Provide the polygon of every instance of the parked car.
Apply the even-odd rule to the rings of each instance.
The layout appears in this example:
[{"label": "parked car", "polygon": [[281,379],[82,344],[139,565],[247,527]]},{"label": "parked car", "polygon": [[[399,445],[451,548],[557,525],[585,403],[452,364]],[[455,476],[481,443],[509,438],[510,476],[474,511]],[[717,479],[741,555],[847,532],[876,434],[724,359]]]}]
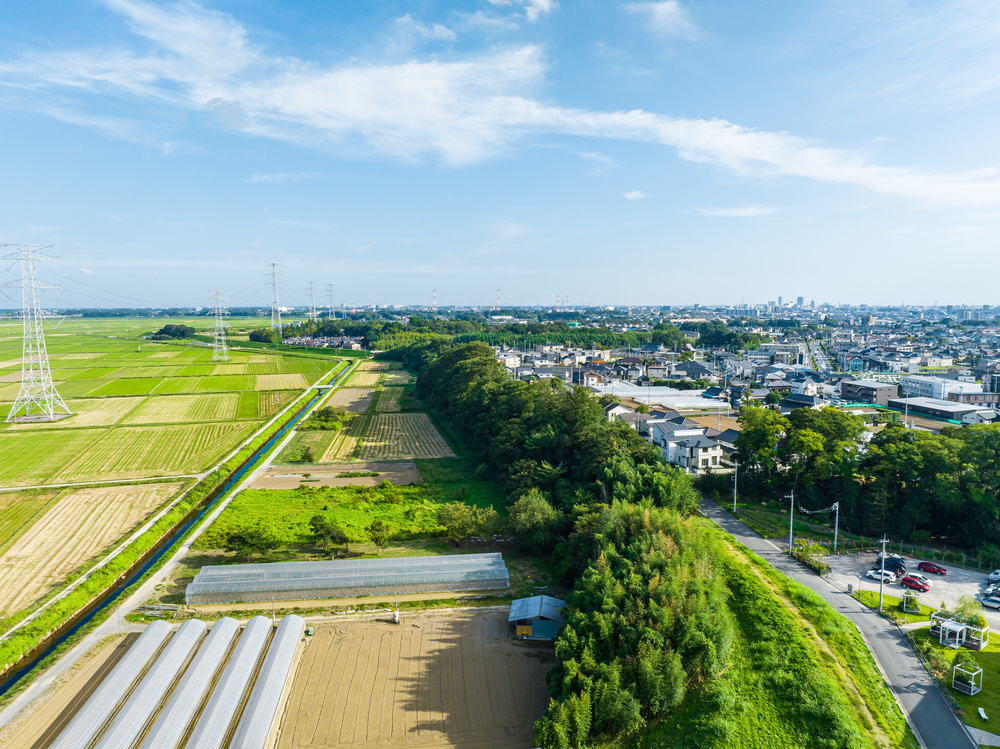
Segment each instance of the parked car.
[{"label": "parked car", "polygon": [[933,587],[933,583],[929,578],[924,575],[917,573],[909,573],[908,577],[909,576],[915,578],[925,584],[929,587]]},{"label": "parked car", "polygon": [[1000,568],[990,573],[987,578],[989,582],[1000,582]]},{"label": "parked car", "polygon": [[[905,567],[899,566],[891,566],[887,563],[884,569],[887,573],[892,573],[896,579],[905,576],[907,573]],[[871,568],[872,571],[881,571],[883,568],[880,562]]]},{"label": "parked car", "polygon": [[927,583],[923,582],[914,576],[905,576],[900,581],[901,586],[922,592],[926,592],[930,590],[930,587]]},{"label": "parked car", "polygon": [[986,586],[984,593],[985,596],[989,596],[1000,595],[1000,583],[996,584],[991,584]]},{"label": "parked car", "polygon": [[866,572],[866,577],[875,580],[881,579],[886,583],[892,584],[896,579],[896,575],[888,569],[884,571],[877,569],[871,569]]},{"label": "parked car", "polygon": [[947,569],[932,562],[924,561],[919,563],[917,567],[920,570],[929,573],[941,575],[947,575]]},{"label": "parked car", "polygon": [[996,609],[1000,610],[1000,597],[994,596],[986,596],[978,599],[982,606]]}]

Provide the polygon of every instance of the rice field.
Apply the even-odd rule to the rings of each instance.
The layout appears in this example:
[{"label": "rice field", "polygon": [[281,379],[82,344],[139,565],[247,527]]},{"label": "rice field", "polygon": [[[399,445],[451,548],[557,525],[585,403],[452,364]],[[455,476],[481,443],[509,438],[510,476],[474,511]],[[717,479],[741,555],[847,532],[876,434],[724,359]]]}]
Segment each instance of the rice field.
[{"label": "rice field", "polygon": [[241,398],[241,393],[214,393],[202,395],[183,395],[151,397],[147,399],[129,415],[125,422],[131,424],[184,423],[212,421],[231,421],[236,420]]},{"label": "rice field", "polygon": [[410,374],[404,370],[394,370],[384,374],[382,382],[384,386],[402,386],[410,384],[412,382],[412,378]]},{"label": "rice field", "polygon": [[368,360],[363,360],[358,364],[357,371],[367,372],[386,371],[392,368],[392,364],[394,363],[382,361]]},{"label": "rice field", "polygon": [[384,387],[380,393],[378,399],[376,409],[379,412],[398,412],[401,410],[400,399],[405,388],[399,387]]},{"label": "rice field", "polygon": [[343,407],[352,412],[357,413],[364,413],[368,408],[375,393],[374,389],[368,388],[340,388],[333,393],[327,400],[325,406]]},{"label": "rice field", "polygon": [[0,553],[2,553],[22,535],[47,508],[60,493],[55,490],[45,491],[0,493]]},{"label": "rice field", "polygon": [[384,374],[380,372],[374,372],[357,370],[350,375],[344,387],[376,387]]},{"label": "rice field", "polygon": [[308,386],[305,377],[300,373],[287,373],[283,374],[256,375],[256,390],[264,390],[302,389]]},{"label": "rice field", "polygon": [[368,428],[358,444],[358,458],[362,460],[395,460],[455,457],[456,456],[425,413],[397,414],[377,413],[371,417]]},{"label": "rice field", "polygon": [[349,420],[345,428],[340,431],[322,456],[320,462],[340,462],[354,459],[359,443],[367,428],[371,417],[365,414],[359,414]]},{"label": "rice field", "polygon": [[40,516],[0,556],[0,618],[31,604],[76,569],[141,522],[182,488],[182,483],[165,483],[80,489],[67,491]]}]

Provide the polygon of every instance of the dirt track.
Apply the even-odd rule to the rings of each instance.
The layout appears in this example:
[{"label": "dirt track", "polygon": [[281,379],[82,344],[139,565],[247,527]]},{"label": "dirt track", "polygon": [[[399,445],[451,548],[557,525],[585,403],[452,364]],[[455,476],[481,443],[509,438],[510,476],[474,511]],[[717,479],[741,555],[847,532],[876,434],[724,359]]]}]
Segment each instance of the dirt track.
[{"label": "dirt track", "polygon": [[452,618],[405,618],[402,625],[362,622],[319,627],[303,655],[284,716],[277,749],[307,749],[323,747],[350,747],[354,749],[386,749],[394,747],[485,749],[513,749],[533,747],[532,726],[549,702],[543,674],[555,663],[550,649],[525,646],[508,639],[506,616],[494,613]]}]

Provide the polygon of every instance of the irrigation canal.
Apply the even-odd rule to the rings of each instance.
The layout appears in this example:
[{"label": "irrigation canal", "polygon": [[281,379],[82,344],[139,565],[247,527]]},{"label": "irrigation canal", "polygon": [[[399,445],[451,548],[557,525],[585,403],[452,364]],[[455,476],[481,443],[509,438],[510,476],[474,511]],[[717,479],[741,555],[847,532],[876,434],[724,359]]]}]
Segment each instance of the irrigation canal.
[{"label": "irrigation canal", "polygon": [[193,517],[178,526],[155,546],[153,553],[140,562],[114,587],[109,589],[86,608],[76,620],[72,619],[43,642],[0,682],[0,697],[5,694],[61,645],[87,625],[99,614],[111,606],[133,585],[155,566],[167,552],[221,500],[242,478],[245,474],[256,467],[274,445],[279,440],[301,420],[311,407],[345,376],[354,369],[349,363],[346,368],[335,376],[326,386],[321,386],[305,405],[263,445],[248,458],[226,481],[211,500],[202,506]]}]

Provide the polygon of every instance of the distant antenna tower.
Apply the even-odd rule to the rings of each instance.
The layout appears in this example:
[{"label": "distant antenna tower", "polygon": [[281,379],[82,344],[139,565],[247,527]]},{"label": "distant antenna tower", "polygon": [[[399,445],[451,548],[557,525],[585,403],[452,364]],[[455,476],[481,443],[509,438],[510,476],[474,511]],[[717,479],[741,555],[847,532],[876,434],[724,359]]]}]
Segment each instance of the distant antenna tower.
[{"label": "distant antenna tower", "polygon": [[328,312],[330,318],[334,318],[334,306],[335,286],[332,284],[328,284],[327,286],[329,298]]},{"label": "distant antenna tower", "polygon": [[559,312],[560,310],[560,296],[557,292],[556,297],[556,311]]},{"label": "distant antenna tower", "polygon": [[311,281],[309,282],[310,294],[310,309],[308,315],[309,319],[315,323],[318,317],[315,304],[315,283]]},{"label": "distant antenna tower", "polygon": [[437,290],[433,288],[433,310],[436,315],[437,312]]},{"label": "distant antenna tower", "polygon": [[0,248],[12,248],[13,252],[1,258],[21,262],[21,279],[3,285],[7,288],[20,288],[22,297],[23,345],[21,387],[7,418],[8,423],[19,418],[27,420],[54,420],[57,407],[67,414],[71,413],[53,385],[43,330],[45,315],[40,305],[39,289],[58,288],[51,285],[38,283],[36,272],[36,257],[52,258],[38,252],[52,245],[4,244]]},{"label": "distant antenna tower", "polygon": [[500,289],[497,289],[497,295],[496,306],[495,308],[498,312],[500,309]]},{"label": "distant antenna tower", "polygon": [[269,263],[272,292],[271,325],[271,330],[280,332],[282,329],[281,315],[280,311],[278,289],[278,263]]},{"label": "distant antenna tower", "polygon": [[228,348],[226,340],[226,325],[223,318],[229,313],[224,304],[228,299],[223,296],[225,290],[215,290],[211,299],[214,310],[215,320],[213,332],[213,361],[228,361]]}]

